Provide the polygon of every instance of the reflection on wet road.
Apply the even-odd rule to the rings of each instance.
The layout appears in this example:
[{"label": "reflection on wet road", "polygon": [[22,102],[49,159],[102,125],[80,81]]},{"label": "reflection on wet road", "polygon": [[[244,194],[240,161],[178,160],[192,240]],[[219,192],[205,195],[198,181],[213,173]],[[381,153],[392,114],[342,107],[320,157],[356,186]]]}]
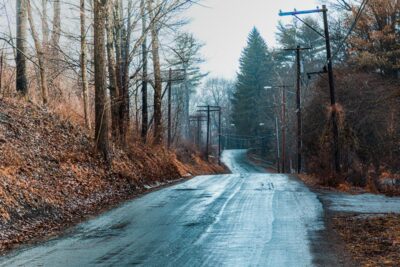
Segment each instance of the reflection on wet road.
[{"label": "reflection on wet road", "polygon": [[187,182],[154,192],[132,201],[95,219],[79,225],[67,236],[32,247],[21,250],[0,259],[0,266],[130,266],[134,265],[155,266],[313,266],[317,263],[314,242],[319,242],[315,235],[316,231],[323,229],[323,208],[316,195],[301,183],[285,175],[268,174],[246,162],[245,151],[238,150],[224,152],[224,162],[232,169],[232,174],[197,177]]}]

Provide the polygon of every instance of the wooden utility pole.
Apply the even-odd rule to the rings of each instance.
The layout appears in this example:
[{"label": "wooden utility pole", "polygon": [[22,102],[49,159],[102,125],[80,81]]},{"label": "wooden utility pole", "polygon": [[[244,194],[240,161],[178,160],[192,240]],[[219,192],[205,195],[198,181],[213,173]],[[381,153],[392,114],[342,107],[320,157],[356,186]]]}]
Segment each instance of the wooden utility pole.
[{"label": "wooden utility pole", "polygon": [[200,115],[197,119],[197,145],[199,149],[201,145],[201,128],[202,124],[201,123],[202,121]]},{"label": "wooden utility pole", "polygon": [[219,109],[218,118],[219,121],[218,130],[218,161],[221,166],[221,159],[222,151],[221,149],[222,145],[221,141],[222,131],[222,124],[221,126],[222,120],[222,112],[221,108]]},{"label": "wooden utility pole", "polygon": [[210,133],[211,129],[210,120],[210,107],[208,104],[207,109],[207,129],[206,146],[206,159],[208,162],[209,158],[209,154],[210,140]]},{"label": "wooden utility pole", "polygon": [[301,105],[301,60],[300,55],[301,47],[297,45],[296,51],[297,73],[296,89],[297,119],[297,171],[298,175],[301,171],[302,161],[302,154],[301,156],[302,148],[302,126]]},{"label": "wooden utility pole", "polygon": [[190,122],[196,122],[196,127],[195,142],[195,143],[199,150],[200,149],[201,143],[201,136],[202,122],[206,122],[207,121],[206,118],[208,117],[201,115],[193,115],[195,116],[190,116]]},{"label": "wooden utility pole", "polygon": [[[208,162],[209,158],[209,153],[211,137],[211,112],[218,112],[221,114],[222,111],[220,106],[212,106],[209,105],[205,106],[199,106],[199,108],[203,108],[203,110],[198,110],[198,112],[206,112],[207,114],[207,129],[206,148],[206,159]],[[219,152],[217,153],[220,153],[221,135],[219,135]],[[219,134],[221,130],[221,121],[220,119],[219,126]]]},{"label": "wooden utility pole", "polygon": [[302,123],[301,100],[301,51],[306,50],[310,50],[311,48],[310,47],[304,48],[298,45],[296,48],[285,49],[285,50],[290,51],[296,51],[296,103],[297,125],[297,173],[301,173],[302,163]]},{"label": "wooden utility pole", "polygon": [[333,137],[333,161],[334,169],[335,173],[340,173],[340,162],[339,141],[339,135],[337,121],[337,110],[336,103],[335,88],[333,70],[331,50],[330,39],[329,28],[327,14],[328,9],[326,8],[326,4],[322,6],[323,13],[324,27],[326,46],[327,58],[328,72],[330,92],[331,108],[332,131]]},{"label": "wooden utility pole", "polygon": [[[168,119],[169,120],[171,121],[171,128],[170,126],[171,132],[171,141],[172,143],[172,86],[173,82],[182,81],[183,79],[179,77],[180,76],[174,78],[173,76],[173,72],[177,72],[182,71],[179,69],[175,70],[169,69],[168,73],[168,77],[166,80],[161,79],[161,82],[167,81],[167,85],[162,89],[161,100],[161,102],[164,98],[166,94],[168,98],[168,106],[169,114],[171,114]],[[150,129],[155,120],[155,118],[154,113],[153,115],[150,119],[149,123],[147,125],[147,129]]]},{"label": "wooden utility pole", "polygon": [[285,173],[286,171],[286,87],[284,86],[282,86],[282,127],[282,152],[282,173]]},{"label": "wooden utility pole", "polygon": [[280,173],[280,148],[279,131],[278,119],[279,118],[275,117],[275,122],[276,140],[276,162],[277,172]]},{"label": "wooden utility pole", "polygon": [[4,51],[2,51],[0,61],[0,94],[2,91],[2,83],[3,71]]},{"label": "wooden utility pole", "polygon": [[172,98],[172,69],[169,69],[168,89],[168,138],[168,149],[170,149],[172,141],[172,113],[171,115],[172,109],[172,102],[171,104]]},{"label": "wooden utility pole", "polygon": [[278,85],[276,86],[272,86],[269,88],[275,88],[273,87],[280,88],[281,90],[281,96],[282,98],[280,108],[281,106],[281,141],[282,139],[281,148],[281,152],[282,156],[281,161],[281,169],[282,173],[286,173],[286,90],[287,88],[291,88],[293,86],[283,85]]},{"label": "wooden utility pole", "polygon": [[330,39],[328,19],[327,13],[328,11],[327,6],[323,4],[322,9],[307,10],[301,11],[296,10],[292,12],[280,12],[279,15],[282,16],[294,16],[300,20],[304,23],[297,15],[302,15],[318,13],[323,13],[324,34],[320,33],[319,31],[307,24],[306,25],[319,35],[324,38],[326,43],[327,65],[327,69],[329,80],[330,95],[331,109],[332,133],[333,134],[332,151],[333,170],[334,174],[340,173],[340,162],[339,139],[339,134],[337,122],[337,113],[336,100],[334,79],[332,57]]}]

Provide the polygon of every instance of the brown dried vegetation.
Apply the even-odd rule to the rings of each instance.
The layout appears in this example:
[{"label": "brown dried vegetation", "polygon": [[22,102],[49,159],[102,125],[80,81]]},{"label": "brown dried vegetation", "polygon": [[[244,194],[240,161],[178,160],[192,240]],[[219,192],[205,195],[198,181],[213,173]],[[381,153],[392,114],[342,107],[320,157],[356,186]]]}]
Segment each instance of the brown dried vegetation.
[{"label": "brown dried vegetation", "polygon": [[100,155],[96,155],[93,143],[86,130],[76,126],[45,109],[21,101],[9,100],[0,100],[0,252],[17,244],[50,235],[57,232],[67,225],[78,222],[89,215],[97,213],[144,191],[146,186],[176,180],[195,169],[205,173],[221,171],[221,168],[209,165],[198,159],[188,164],[179,162],[175,155],[162,148],[145,146],[139,143],[131,144],[126,152],[114,148],[111,166],[107,166]]},{"label": "brown dried vegetation", "polygon": [[[354,186],[363,187],[375,192],[386,192],[382,186],[379,178],[383,172],[390,173],[394,179],[400,165],[400,124],[396,114],[400,114],[400,99],[396,96],[399,86],[398,80],[385,77],[378,74],[355,71],[345,69],[336,73],[337,88],[339,123],[339,142],[341,154],[341,162],[343,176],[332,180],[330,174],[332,158],[331,148],[330,111],[327,107],[329,102],[328,87],[326,81],[322,79],[314,86],[312,98],[306,104],[304,119],[304,152],[308,162],[307,170],[311,173],[319,176],[321,184],[337,186],[344,183]],[[400,188],[396,187],[393,191],[400,192]]]},{"label": "brown dried vegetation", "polygon": [[358,266],[398,266],[400,262],[400,215],[393,215],[377,216],[363,215],[353,216],[346,215],[335,217],[333,220],[334,229],[339,232],[340,235],[346,243],[346,248],[352,255]]}]

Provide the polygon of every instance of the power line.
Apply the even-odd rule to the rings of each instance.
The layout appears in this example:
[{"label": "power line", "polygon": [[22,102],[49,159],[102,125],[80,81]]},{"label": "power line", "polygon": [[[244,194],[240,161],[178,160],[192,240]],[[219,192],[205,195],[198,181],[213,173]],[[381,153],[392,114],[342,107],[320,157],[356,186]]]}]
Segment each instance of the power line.
[{"label": "power line", "polygon": [[[340,51],[342,49],[350,35],[352,33],[358,22],[361,17],[362,13],[367,5],[369,0],[363,0],[357,13],[355,19],[348,32],[337,49],[333,54],[333,55],[330,60],[331,61],[333,61],[334,58],[336,58]],[[325,64],[326,65],[328,62],[325,63]]]}]

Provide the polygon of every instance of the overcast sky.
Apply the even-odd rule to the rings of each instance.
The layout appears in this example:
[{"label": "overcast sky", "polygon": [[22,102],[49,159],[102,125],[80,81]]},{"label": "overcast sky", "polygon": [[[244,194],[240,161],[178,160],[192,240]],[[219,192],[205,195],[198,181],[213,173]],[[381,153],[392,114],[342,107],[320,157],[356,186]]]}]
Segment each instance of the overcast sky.
[{"label": "overcast sky", "polygon": [[[202,53],[207,61],[204,65],[204,70],[209,71],[211,76],[220,76],[231,79],[235,78],[238,67],[238,61],[242,50],[246,44],[246,40],[249,33],[253,26],[257,27],[269,46],[275,46],[275,33],[277,24],[280,18],[278,15],[280,8],[284,11],[293,10],[294,8],[301,9],[313,9],[318,6],[317,0],[213,0],[202,0],[202,6],[196,5],[189,10],[187,15],[192,19],[191,23],[187,26],[187,30],[193,33],[199,39],[205,43]],[[287,18],[284,21],[290,22],[291,18]]]}]

